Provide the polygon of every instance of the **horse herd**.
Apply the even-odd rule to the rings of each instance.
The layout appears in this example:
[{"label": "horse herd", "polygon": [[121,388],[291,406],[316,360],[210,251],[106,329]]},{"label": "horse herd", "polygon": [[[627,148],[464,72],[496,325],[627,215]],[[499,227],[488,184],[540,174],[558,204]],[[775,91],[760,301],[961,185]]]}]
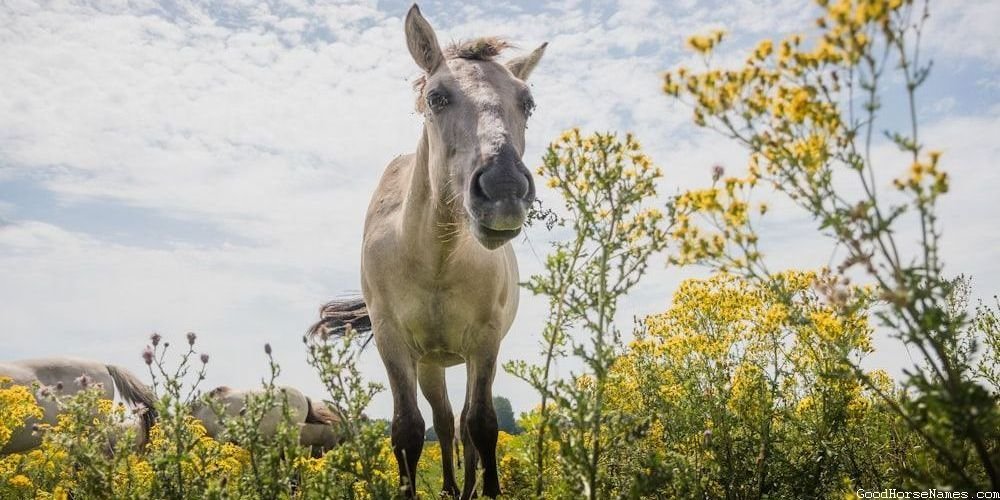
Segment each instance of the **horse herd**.
[{"label": "horse herd", "polygon": [[[519,234],[535,199],[535,184],[523,161],[526,124],[536,104],[526,81],[544,54],[546,45],[502,63],[495,60],[510,44],[493,36],[440,46],[434,30],[414,4],[403,21],[407,50],[423,74],[416,80],[417,110],[424,122],[415,153],[400,156],[389,162],[370,201],[364,225],[361,267],[362,296],[328,303],[314,332],[333,335],[350,324],[356,329],[370,328],[390,382],[393,401],[391,440],[403,492],[413,498],[417,463],[423,449],[425,426],[417,404],[418,387],[432,407],[434,428],[441,441],[443,479],[442,494],[469,499],[476,495],[478,468],[482,462],[482,495],[493,498],[500,494],[496,454],[498,426],[491,395],[500,344],[513,323],[519,300],[518,269],[515,254],[509,242]],[[85,362],[80,368],[109,391],[115,386],[124,400],[148,405],[150,395],[131,375],[117,367]],[[37,380],[45,384],[71,376],[67,362],[48,363],[7,364],[16,380]],[[465,400],[457,426],[445,385],[445,368],[464,363],[467,377]],[[329,421],[320,408],[303,398],[299,406],[303,436],[317,435],[322,447]],[[460,493],[453,461],[457,440],[464,445],[464,483]],[[236,391],[220,390],[217,396],[228,399],[236,409],[243,401]],[[17,441],[32,445],[34,437],[20,433]]]},{"label": "horse herd", "polygon": [[[60,357],[6,362],[0,362],[0,377],[9,378],[13,384],[37,388],[36,401],[44,413],[41,419],[30,418],[15,431],[0,451],[0,455],[23,452],[42,445],[42,436],[36,429],[38,424],[56,425],[62,400],[89,388],[96,388],[105,399],[113,400],[116,395],[123,401],[134,408],[137,418],[133,421],[126,421],[124,425],[136,427],[137,446],[141,446],[148,441],[151,428],[156,423],[155,394],[136,375],[121,367],[85,359]],[[314,401],[293,387],[281,387],[280,392],[287,404],[292,424],[299,427],[300,444],[310,448],[314,455],[319,455],[337,445],[339,438],[337,414],[322,403]],[[224,434],[224,419],[240,416],[249,397],[262,391],[243,391],[221,386],[209,392],[205,401],[199,400],[191,406],[192,416],[202,423],[208,436],[220,439]],[[259,421],[259,433],[265,440],[273,437],[283,416],[281,408],[274,407],[267,411]]]}]

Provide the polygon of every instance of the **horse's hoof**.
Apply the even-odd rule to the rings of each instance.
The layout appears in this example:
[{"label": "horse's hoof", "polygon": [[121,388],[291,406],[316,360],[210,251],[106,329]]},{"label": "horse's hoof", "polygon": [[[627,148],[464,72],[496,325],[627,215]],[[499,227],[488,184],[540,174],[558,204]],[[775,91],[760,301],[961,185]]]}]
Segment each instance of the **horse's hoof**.
[{"label": "horse's hoof", "polygon": [[440,498],[460,498],[461,492],[455,483],[450,485],[445,485],[440,493]]},{"label": "horse's hoof", "polygon": [[498,497],[501,493],[499,485],[484,485],[483,492],[483,496],[490,498],[494,498]]}]

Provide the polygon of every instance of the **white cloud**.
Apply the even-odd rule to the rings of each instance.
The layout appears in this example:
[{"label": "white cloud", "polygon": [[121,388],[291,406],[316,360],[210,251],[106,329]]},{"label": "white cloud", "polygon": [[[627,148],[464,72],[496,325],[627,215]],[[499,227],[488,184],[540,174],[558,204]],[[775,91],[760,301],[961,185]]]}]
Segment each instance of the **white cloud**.
[{"label": "white cloud", "polygon": [[973,64],[983,62],[988,64],[995,70],[1000,63],[1000,58],[996,50],[1000,43],[1000,33],[996,28],[996,20],[1000,18],[1000,3],[989,0],[947,0],[930,4],[930,17],[927,25],[924,44],[942,58],[951,58],[970,59]]}]

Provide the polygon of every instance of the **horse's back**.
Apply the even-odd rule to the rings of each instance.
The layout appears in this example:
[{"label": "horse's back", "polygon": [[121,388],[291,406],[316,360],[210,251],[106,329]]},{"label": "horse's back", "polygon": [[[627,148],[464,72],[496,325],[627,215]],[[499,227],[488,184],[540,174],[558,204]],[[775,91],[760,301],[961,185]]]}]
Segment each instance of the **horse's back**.
[{"label": "horse's back", "polygon": [[[275,405],[270,408],[261,418],[259,431],[266,437],[270,438],[275,434],[278,422],[284,418],[281,407],[282,399],[287,400],[291,418],[293,424],[299,424],[304,422],[308,413],[308,405],[306,397],[299,390],[292,387],[284,386],[277,388]],[[220,404],[223,418],[238,418],[243,415],[247,400],[251,397],[262,397],[264,393],[260,389],[246,390],[237,390],[226,387],[220,387],[210,392],[209,398],[214,399]],[[213,409],[207,406],[203,406],[194,411],[194,416],[201,421],[210,437],[216,438],[221,434],[223,427]]]},{"label": "horse's back", "polygon": [[115,386],[105,364],[89,359],[69,357],[51,357],[19,360],[15,361],[0,363],[0,376],[6,376],[12,378],[17,385],[29,385],[35,381],[43,385],[53,386],[62,383],[65,392],[74,393],[81,376],[85,375],[90,382],[101,384],[106,393],[113,397]]},{"label": "horse's back", "polygon": [[[114,394],[114,384],[105,366],[97,361],[67,357],[53,357],[0,362],[0,377],[10,378],[13,384],[29,387],[36,383],[42,386],[55,386],[61,383],[63,388],[60,394],[72,396],[82,388],[76,381],[84,374],[93,383],[100,383],[107,398],[112,398]],[[32,431],[33,424],[44,422],[51,425],[56,424],[59,406],[54,400],[36,396],[36,402],[43,410],[43,419],[28,418],[22,427],[16,429],[10,439],[0,451],[0,455],[25,451],[41,445],[41,437]]]},{"label": "horse's back", "polygon": [[6,378],[16,385],[29,385],[36,380],[34,373],[29,367],[23,366],[16,362],[0,362],[0,378]]}]

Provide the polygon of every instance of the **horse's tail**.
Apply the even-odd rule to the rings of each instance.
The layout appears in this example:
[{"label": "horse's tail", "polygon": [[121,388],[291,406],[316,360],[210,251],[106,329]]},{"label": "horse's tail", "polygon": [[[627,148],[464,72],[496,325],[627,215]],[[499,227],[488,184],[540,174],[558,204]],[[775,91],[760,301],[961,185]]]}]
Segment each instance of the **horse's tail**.
[{"label": "horse's tail", "polygon": [[148,443],[151,429],[157,419],[156,406],[156,398],[151,389],[130,372],[123,368],[110,364],[105,366],[113,380],[116,388],[123,399],[130,405],[135,407],[137,402],[145,408],[139,408],[143,444]]},{"label": "horse's tail", "polygon": [[324,404],[322,402],[314,403],[307,395],[306,399],[307,405],[307,414],[305,419],[305,423],[311,423],[329,425],[334,425],[340,422],[341,418]]},{"label": "horse's tail", "polygon": [[[360,333],[370,333],[372,329],[371,319],[368,313],[367,305],[362,297],[356,296],[340,299],[336,299],[325,304],[320,309],[320,319],[308,329],[308,336],[319,336],[324,339],[334,335],[343,335],[348,327]],[[365,347],[371,339],[370,334],[364,343]]]}]

